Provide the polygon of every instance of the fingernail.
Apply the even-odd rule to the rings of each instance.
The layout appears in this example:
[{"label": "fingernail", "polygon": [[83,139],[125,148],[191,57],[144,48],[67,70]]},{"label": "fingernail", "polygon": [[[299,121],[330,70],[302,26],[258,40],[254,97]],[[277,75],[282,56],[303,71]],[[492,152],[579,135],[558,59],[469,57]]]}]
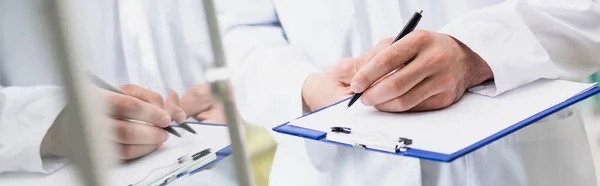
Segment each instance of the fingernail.
[{"label": "fingernail", "polygon": [[170,116],[166,115],[162,117],[161,120],[162,124],[166,126],[170,124],[171,120]]},{"label": "fingernail", "polygon": [[360,87],[359,83],[353,82],[351,84],[351,90],[356,93],[357,93],[361,92],[361,85]]}]

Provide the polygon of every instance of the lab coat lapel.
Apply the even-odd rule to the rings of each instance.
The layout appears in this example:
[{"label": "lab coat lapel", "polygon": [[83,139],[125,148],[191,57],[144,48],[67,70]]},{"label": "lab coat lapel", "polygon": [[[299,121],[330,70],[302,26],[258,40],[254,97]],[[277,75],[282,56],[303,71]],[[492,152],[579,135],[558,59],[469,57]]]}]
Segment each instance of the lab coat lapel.
[{"label": "lab coat lapel", "polygon": [[150,34],[152,39],[150,40],[154,45],[155,48],[154,53],[156,56],[157,61],[153,64],[150,73],[147,75],[162,81],[162,83],[156,83],[148,82],[151,86],[152,90],[157,92],[164,96],[167,96],[167,89],[171,89],[178,90],[181,95],[185,89],[181,85],[182,80],[180,74],[181,74],[179,66],[180,62],[183,61],[182,56],[177,53],[185,49],[175,42],[182,34],[179,17],[175,14],[180,11],[177,10],[179,1],[165,1],[155,0],[153,1],[146,1],[148,5],[145,13],[148,20]]},{"label": "lab coat lapel", "polygon": [[173,18],[179,20],[180,29],[181,29],[179,36],[174,36],[175,47],[177,51],[175,51],[181,60],[179,62],[180,66],[181,80],[185,88],[186,87],[191,87],[200,82],[205,82],[203,74],[204,70],[213,64],[213,57],[211,52],[209,36],[208,35],[203,12],[197,10],[203,10],[203,5],[201,1],[191,0],[182,0],[184,1],[179,1],[176,13]]},{"label": "lab coat lapel", "polygon": [[138,85],[142,83],[141,72],[142,69],[140,64],[142,59],[141,54],[140,48],[138,44],[139,40],[135,33],[139,32],[129,23],[133,22],[130,20],[134,11],[129,7],[135,7],[134,1],[117,1],[118,5],[119,25],[120,38],[122,43],[123,51],[123,60],[122,68],[126,71],[124,76],[117,79],[125,79],[129,80],[125,83],[139,84]]}]

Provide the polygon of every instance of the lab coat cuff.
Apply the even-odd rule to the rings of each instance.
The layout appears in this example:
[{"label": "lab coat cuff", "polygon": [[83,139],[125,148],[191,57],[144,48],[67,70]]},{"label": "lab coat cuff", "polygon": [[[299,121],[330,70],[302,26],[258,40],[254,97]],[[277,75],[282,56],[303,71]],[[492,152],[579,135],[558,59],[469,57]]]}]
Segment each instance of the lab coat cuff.
[{"label": "lab coat cuff", "polygon": [[492,71],[494,79],[494,82],[484,83],[469,90],[472,92],[493,97],[541,78],[555,78],[553,74],[555,70],[547,53],[527,25],[523,22],[520,14],[516,12],[506,12],[506,10],[512,10],[520,4],[516,2],[497,5],[502,7],[486,8],[470,13],[455,19],[439,30],[439,32],[453,37],[463,43],[476,53],[488,64]]},{"label": "lab coat cuff", "polygon": [[[269,129],[293,118],[297,118],[304,114],[302,95],[302,89],[306,79],[310,74],[320,71],[305,54],[299,49],[289,45],[280,45],[270,47],[256,48],[247,56],[243,60],[234,76],[233,81],[237,88],[236,94],[244,94],[235,97],[248,97],[257,99],[240,99],[238,106],[246,105],[238,108],[244,119],[251,123],[263,122],[263,125]],[[337,150],[333,147],[327,147],[327,150],[323,150],[323,146],[309,141],[305,141],[306,152],[311,163],[319,170],[327,170],[331,168],[331,159],[335,157]],[[273,135],[273,138],[280,143],[285,140],[286,136]],[[263,112],[274,113],[278,113],[265,118]],[[255,80],[247,84],[247,78],[251,78]],[[251,71],[247,69],[254,69],[257,71]],[[259,114],[257,111],[263,111]]]},{"label": "lab coat cuff", "polygon": [[38,107],[39,113],[43,113],[43,117],[39,118],[39,120],[34,122],[39,124],[39,129],[33,132],[36,134],[29,136],[34,139],[26,140],[32,144],[23,146],[25,147],[31,147],[23,150],[25,151],[23,159],[32,159],[29,169],[33,171],[47,174],[52,173],[61,168],[69,161],[65,158],[59,157],[41,157],[40,151],[42,142],[49,129],[54,123],[55,120],[66,105],[62,93],[58,93],[51,97],[41,99],[33,103],[30,107]]},{"label": "lab coat cuff", "polygon": [[485,82],[469,89],[470,92],[492,97],[496,96],[512,88],[508,78],[511,78],[509,73],[507,73],[507,69],[502,64],[503,57],[497,55],[503,51],[498,51],[493,47],[486,45],[485,40],[487,39],[474,36],[477,33],[472,33],[469,29],[457,24],[450,24],[439,31],[458,40],[470,48],[474,52],[478,54],[488,65],[492,71],[494,79],[493,81]]},{"label": "lab coat cuff", "polygon": [[[305,80],[310,74],[318,71],[318,68],[311,63],[308,57],[304,54],[291,46],[274,46],[254,49],[236,69],[231,81],[236,89],[235,93],[237,98],[247,98],[245,99],[237,99],[238,107],[243,118],[250,123],[260,123],[269,129],[288,120],[302,115],[302,88]],[[279,113],[270,117],[263,117],[265,113]]]},{"label": "lab coat cuff", "polygon": [[[42,158],[40,152],[40,148],[44,137],[65,105],[62,89],[55,87],[45,87],[41,86],[36,88],[13,87],[3,89],[0,99],[0,103],[3,107],[1,122],[5,131],[0,131],[4,137],[0,137],[0,149],[4,150],[0,156],[0,162],[3,162],[0,172],[9,171],[23,172],[52,173],[65,165],[68,159],[56,157]],[[10,139],[1,139],[5,137],[10,137]]]}]

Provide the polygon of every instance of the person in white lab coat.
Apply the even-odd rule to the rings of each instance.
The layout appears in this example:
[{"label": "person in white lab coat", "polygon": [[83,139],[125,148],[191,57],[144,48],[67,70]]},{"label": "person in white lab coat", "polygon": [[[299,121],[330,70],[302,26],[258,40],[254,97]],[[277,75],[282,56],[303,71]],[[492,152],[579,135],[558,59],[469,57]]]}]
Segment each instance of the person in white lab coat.
[{"label": "person in white lab coat", "polygon": [[[211,62],[209,46],[203,22],[201,1],[108,1],[74,2],[86,23],[84,26],[93,58],[88,62],[89,70],[116,85],[122,85],[121,90],[130,96],[120,95],[105,91],[115,120],[111,125],[117,133],[115,140],[122,147],[118,158],[131,159],[150,153],[158,148],[168,137],[168,133],[156,127],[128,122],[122,119],[136,119],[164,127],[174,120],[180,123],[190,117],[204,122],[217,123],[225,123],[219,104],[212,103],[209,85],[203,83],[203,69]],[[53,50],[52,26],[47,18],[50,6],[48,1],[40,0],[27,0],[23,1],[0,1],[0,164],[0,173],[11,172],[22,172],[53,173],[67,162],[62,159],[51,156],[64,156],[65,151],[58,139],[55,124],[61,122],[60,112],[65,105]],[[222,173],[212,173],[213,177],[203,180],[218,181],[217,177],[223,177]]]},{"label": "person in white lab coat", "polygon": [[132,83],[157,92],[166,98],[171,90],[182,96],[180,103],[181,107],[189,117],[205,122],[214,123],[224,123],[225,121],[220,105],[213,102],[210,93],[210,86],[206,83],[203,72],[212,64],[212,54],[208,34],[205,26],[202,1],[196,0],[178,0],[174,1],[152,0],[130,0],[126,1],[118,1],[119,5],[120,30],[126,64],[118,69],[126,71],[124,77],[118,78],[125,83]]},{"label": "person in white lab coat", "polygon": [[[439,0],[413,1],[401,0],[368,1],[274,0],[229,1],[221,19],[225,26],[224,39],[229,62],[237,68],[232,79],[239,111],[245,120],[271,128],[311,111],[362,91],[376,80],[394,69],[401,68],[366,91],[361,100],[383,111],[427,110],[445,107],[458,100],[465,91],[494,97],[540,78],[561,78],[574,79],[590,74],[600,67],[600,56],[600,2],[587,0],[576,1],[464,0],[445,1]],[[370,185],[443,185],[462,186],[466,185],[497,186],[596,185],[595,171],[585,133],[576,113],[570,109],[545,119],[450,163],[440,163],[368,152],[282,135],[273,135],[279,143],[270,178],[270,184],[275,186],[314,185],[343,185],[347,186]],[[395,37],[414,12],[423,10],[423,17],[416,31],[392,45],[389,39]]]}]

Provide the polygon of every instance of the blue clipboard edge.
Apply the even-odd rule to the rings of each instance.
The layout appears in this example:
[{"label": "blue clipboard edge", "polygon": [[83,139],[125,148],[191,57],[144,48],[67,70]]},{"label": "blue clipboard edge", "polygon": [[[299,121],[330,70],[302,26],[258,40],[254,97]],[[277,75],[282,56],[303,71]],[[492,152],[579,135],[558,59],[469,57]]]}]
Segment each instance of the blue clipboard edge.
[{"label": "blue clipboard edge", "polygon": [[[395,153],[367,148],[366,150],[374,151],[389,154],[399,155],[442,162],[451,162],[458,158],[463,156],[504,137],[517,131],[546,117],[572,105],[599,93],[600,93],[600,87],[595,85],[588,90],[568,99],[567,100],[545,110],[521,121],[484,139],[463,149],[451,154],[445,154],[415,149],[409,149],[405,152],[399,152]],[[318,131],[301,127],[291,125],[287,122],[272,129],[275,131],[281,133],[300,137],[337,145],[348,147],[353,147],[350,145],[326,140],[327,132]],[[298,118],[300,118],[307,116],[343,102],[349,99],[349,97],[338,102],[306,114]]]},{"label": "blue clipboard edge", "polygon": [[[289,121],[283,124],[272,129],[277,132],[309,139],[323,142],[337,145],[341,146],[352,147],[352,145],[326,140],[327,132],[318,131],[297,126],[289,125]],[[367,150],[374,151],[382,153],[415,157],[420,159],[424,159],[436,161],[442,161],[446,162],[451,161],[449,155],[415,149],[409,149],[405,152],[400,152],[394,153],[386,151],[382,151],[375,149],[367,148]]]},{"label": "blue clipboard edge", "polygon": [[216,152],[216,156],[217,156],[216,160],[213,161],[193,171],[189,172],[190,175],[200,172],[217,163],[225,158],[231,154],[231,149],[232,151],[231,145],[228,146]]},{"label": "blue clipboard edge", "polygon": [[469,153],[493,142],[515,132],[548,116],[566,108],[572,105],[588,98],[599,93],[600,93],[600,87],[595,85],[590,89],[575,96],[568,99],[567,100],[547,109],[511,126],[492,135],[476,143],[461,150],[450,155],[451,161],[457,158]]},{"label": "blue clipboard edge", "polygon": [[[215,153],[217,157],[216,160],[213,161],[193,171],[190,171],[188,174],[192,175],[196,173],[200,172],[224,159],[232,153],[232,149],[231,145],[229,145],[221,149]],[[192,124],[210,126],[226,127],[228,125],[224,124],[207,123],[201,122],[187,122],[185,123]],[[178,175],[177,178],[181,177],[182,176],[186,174],[181,173],[183,174]],[[176,127],[180,127],[181,126],[175,125],[172,126]]]},{"label": "blue clipboard edge", "polygon": [[[216,152],[216,159],[209,163],[193,171],[187,172],[183,172],[177,175],[176,174],[176,179],[179,179],[186,175],[193,175],[207,169],[209,167],[219,162],[231,154],[231,145],[228,146]],[[165,186],[169,184],[164,184],[164,183],[159,186]]]}]

